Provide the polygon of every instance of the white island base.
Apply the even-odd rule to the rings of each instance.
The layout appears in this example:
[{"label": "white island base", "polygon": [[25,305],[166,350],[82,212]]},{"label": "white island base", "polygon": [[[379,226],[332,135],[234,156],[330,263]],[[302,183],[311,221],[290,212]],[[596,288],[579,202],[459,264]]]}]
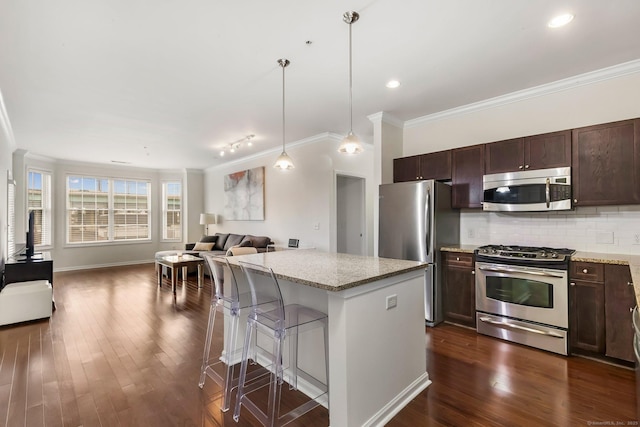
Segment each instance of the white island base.
[{"label": "white island base", "polygon": [[[345,291],[328,293],[330,376],[330,426],[382,426],[431,383],[426,368],[426,352],[424,310],[424,271],[416,271],[385,279]],[[393,295],[397,296],[397,307],[386,310],[386,298]]]},{"label": "white island base", "polygon": [[[329,337],[329,407],[330,427],[382,426],[387,422],[431,383],[426,368],[426,353],[424,307],[424,270],[422,263],[308,251],[285,251],[228,258],[230,262],[245,261],[271,267],[276,274],[286,303],[300,303],[328,313]],[[299,337],[299,366],[310,372],[322,372],[324,368],[324,355],[321,332],[314,336],[312,330],[307,337]],[[396,299],[396,307],[388,308],[387,299]],[[299,382],[299,389],[305,393],[305,384]],[[314,279],[314,273],[321,275],[323,279]]]}]

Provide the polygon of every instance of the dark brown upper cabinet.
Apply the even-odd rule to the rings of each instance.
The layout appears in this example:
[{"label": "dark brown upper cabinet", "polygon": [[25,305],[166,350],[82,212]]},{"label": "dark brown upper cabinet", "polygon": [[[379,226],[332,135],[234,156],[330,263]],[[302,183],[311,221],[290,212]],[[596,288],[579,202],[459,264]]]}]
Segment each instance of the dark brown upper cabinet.
[{"label": "dark brown upper cabinet", "polygon": [[451,180],[451,150],[437,152],[424,154],[420,155],[394,159],[394,182],[399,182],[430,179],[441,180]]},{"label": "dark brown upper cabinet", "polygon": [[575,206],[614,205],[636,204],[640,203],[640,119],[629,120],[574,129],[572,135],[572,188]]},{"label": "dark brown upper cabinet", "polygon": [[418,180],[420,175],[419,164],[419,156],[411,156],[409,157],[397,158],[393,160],[393,182],[402,182]]},{"label": "dark brown upper cabinet", "polygon": [[484,156],[484,144],[481,144],[452,150],[452,207],[457,208],[482,208],[483,192]]},{"label": "dark brown upper cabinet", "polygon": [[571,166],[571,130],[562,131],[490,143],[485,145],[485,173],[490,174],[529,170]]}]

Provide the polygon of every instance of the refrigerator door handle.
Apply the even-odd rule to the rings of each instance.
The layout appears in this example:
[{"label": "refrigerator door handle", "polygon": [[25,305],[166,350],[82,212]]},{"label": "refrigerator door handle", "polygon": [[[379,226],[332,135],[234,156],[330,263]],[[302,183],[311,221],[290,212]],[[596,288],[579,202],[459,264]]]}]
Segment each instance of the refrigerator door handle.
[{"label": "refrigerator door handle", "polygon": [[431,255],[431,194],[429,189],[427,189],[426,194],[425,208],[426,214],[425,218],[426,244],[426,255],[429,260]]}]

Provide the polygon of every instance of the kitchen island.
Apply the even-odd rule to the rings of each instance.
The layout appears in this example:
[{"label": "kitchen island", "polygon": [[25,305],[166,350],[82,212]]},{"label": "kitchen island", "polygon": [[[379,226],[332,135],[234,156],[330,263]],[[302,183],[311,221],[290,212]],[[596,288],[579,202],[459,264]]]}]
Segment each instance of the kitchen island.
[{"label": "kitchen island", "polygon": [[[245,261],[271,268],[278,278],[285,302],[303,304],[328,313],[329,343],[329,413],[331,426],[382,426],[431,383],[426,368],[424,300],[424,263],[418,262],[320,252],[313,250],[299,250],[263,253],[228,258],[232,265]],[[299,362],[314,366],[309,369],[318,371],[325,367],[316,365],[324,363],[321,338],[318,343],[300,342]]]}]

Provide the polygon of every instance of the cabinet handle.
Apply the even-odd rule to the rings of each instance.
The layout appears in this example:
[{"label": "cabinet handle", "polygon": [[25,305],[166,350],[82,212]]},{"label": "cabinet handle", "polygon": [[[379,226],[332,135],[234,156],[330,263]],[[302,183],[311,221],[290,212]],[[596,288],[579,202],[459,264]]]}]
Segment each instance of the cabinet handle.
[{"label": "cabinet handle", "polygon": [[473,269],[471,272],[472,275],[475,275],[475,271]]},{"label": "cabinet handle", "polygon": [[574,199],[574,204],[577,204],[578,202],[578,200],[576,199]]},{"label": "cabinet handle", "polygon": [[529,165],[525,165],[525,169],[528,169],[530,166]]},{"label": "cabinet handle", "polygon": [[634,308],[632,307],[633,308],[629,308],[629,312],[632,313],[633,313]]},{"label": "cabinet handle", "polygon": [[523,169],[523,166],[521,165],[520,164],[519,169]]},{"label": "cabinet handle", "polygon": [[575,283],[574,282],[570,282],[570,286],[575,286]]},{"label": "cabinet handle", "polygon": [[628,287],[629,286],[633,286],[633,282],[627,282]]},{"label": "cabinet handle", "polygon": [[456,257],[456,261],[460,261],[460,258],[458,257]]},{"label": "cabinet handle", "polygon": [[587,270],[586,268],[582,270],[582,273],[587,274],[588,272],[588,268]]}]

